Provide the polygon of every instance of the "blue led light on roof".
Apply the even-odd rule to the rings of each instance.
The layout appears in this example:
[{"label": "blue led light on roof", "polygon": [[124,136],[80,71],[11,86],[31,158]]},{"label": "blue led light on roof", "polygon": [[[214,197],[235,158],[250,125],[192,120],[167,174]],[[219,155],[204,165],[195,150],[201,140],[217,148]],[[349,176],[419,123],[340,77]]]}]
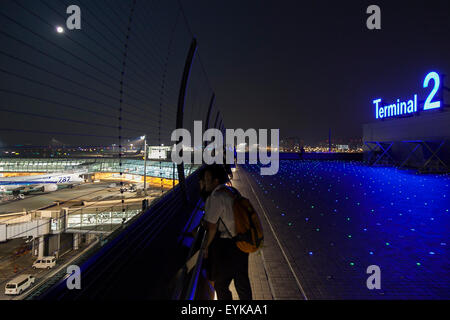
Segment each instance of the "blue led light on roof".
[{"label": "blue led light on roof", "polygon": [[[280,227],[279,223],[285,227],[288,222],[293,223],[289,228],[279,229],[293,232],[278,232],[281,241],[287,244],[292,255],[296,256],[301,249],[313,260],[320,258],[329,259],[332,263],[334,270],[322,265],[324,274],[336,274],[336,279],[345,276],[337,270],[355,270],[374,264],[380,265],[383,270],[390,270],[394,279],[396,292],[382,292],[386,297],[419,298],[432,292],[434,296],[446,297],[442,293],[446,283],[439,282],[439,276],[446,272],[444,251],[447,245],[447,231],[450,220],[448,200],[450,192],[448,176],[430,174],[424,175],[388,167],[368,167],[359,162],[343,161],[331,161],[326,163],[318,161],[285,161],[281,160],[279,175],[265,177],[264,190],[270,190],[265,200],[275,217],[269,215],[269,219],[274,218],[273,223],[275,228]],[[289,213],[289,219],[279,219],[280,215]],[[415,286],[407,285],[406,281],[415,281]],[[354,286],[354,295],[362,293]],[[425,275],[431,281],[420,281]],[[284,210],[272,209],[278,206]],[[276,189],[269,187],[271,182]],[[306,251],[308,247],[316,250]],[[263,187],[259,191],[263,195]],[[352,280],[348,283],[353,286]]]}]

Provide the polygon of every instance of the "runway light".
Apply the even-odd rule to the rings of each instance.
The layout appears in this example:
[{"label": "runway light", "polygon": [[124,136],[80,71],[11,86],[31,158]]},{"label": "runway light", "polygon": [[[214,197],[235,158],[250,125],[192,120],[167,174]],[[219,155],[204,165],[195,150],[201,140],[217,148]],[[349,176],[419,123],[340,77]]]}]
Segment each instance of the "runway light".
[{"label": "runway light", "polygon": [[56,31],[60,34],[64,33],[64,28],[60,26],[57,26],[56,29]]}]

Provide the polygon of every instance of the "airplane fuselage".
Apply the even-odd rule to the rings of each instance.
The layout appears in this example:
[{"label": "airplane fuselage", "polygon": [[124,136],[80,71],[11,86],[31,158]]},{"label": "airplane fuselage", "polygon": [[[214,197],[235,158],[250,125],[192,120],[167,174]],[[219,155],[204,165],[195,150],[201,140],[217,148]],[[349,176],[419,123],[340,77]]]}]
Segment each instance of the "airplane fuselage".
[{"label": "airplane fuselage", "polygon": [[43,191],[56,191],[58,186],[78,184],[83,183],[84,179],[82,178],[80,173],[62,173],[58,174],[54,174],[38,175],[31,176],[9,177],[8,178],[0,177],[0,193],[15,192],[19,191],[26,192],[34,191],[38,189],[43,189]]}]

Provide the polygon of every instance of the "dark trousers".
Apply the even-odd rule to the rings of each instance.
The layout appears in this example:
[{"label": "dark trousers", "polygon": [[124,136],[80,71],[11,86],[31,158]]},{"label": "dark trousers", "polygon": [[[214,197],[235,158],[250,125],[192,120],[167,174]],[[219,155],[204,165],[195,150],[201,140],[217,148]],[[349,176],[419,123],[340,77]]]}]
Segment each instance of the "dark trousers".
[{"label": "dark trousers", "polygon": [[252,300],[252,293],[248,273],[248,264],[249,254],[245,253],[238,249],[234,242],[230,239],[217,239],[214,248],[212,267],[214,271],[214,287],[217,294],[218,300],[232,300],[232,295],[229,289],[231,281],[234,280],[234,284],[240,300]]}]

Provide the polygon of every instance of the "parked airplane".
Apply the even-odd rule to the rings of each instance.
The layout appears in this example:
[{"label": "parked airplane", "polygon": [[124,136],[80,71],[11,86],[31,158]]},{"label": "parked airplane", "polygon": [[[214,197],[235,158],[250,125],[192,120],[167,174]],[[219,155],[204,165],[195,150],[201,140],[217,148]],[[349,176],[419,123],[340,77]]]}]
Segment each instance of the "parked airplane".
[{"label": "parked airplane", "polygon": [[[61,186],[72,186],[76,184],[80,184],[84,182],[82,175],[87,172],[63,173],[58,173],[43,175],[24,176],[16,177],[7,177],[9,178],[0,177],[0,194],[12,194],[15,196],[26,194],[33,192],[52,192],[57,190]],[[23,196],[18,198],[23,199]]]}]

